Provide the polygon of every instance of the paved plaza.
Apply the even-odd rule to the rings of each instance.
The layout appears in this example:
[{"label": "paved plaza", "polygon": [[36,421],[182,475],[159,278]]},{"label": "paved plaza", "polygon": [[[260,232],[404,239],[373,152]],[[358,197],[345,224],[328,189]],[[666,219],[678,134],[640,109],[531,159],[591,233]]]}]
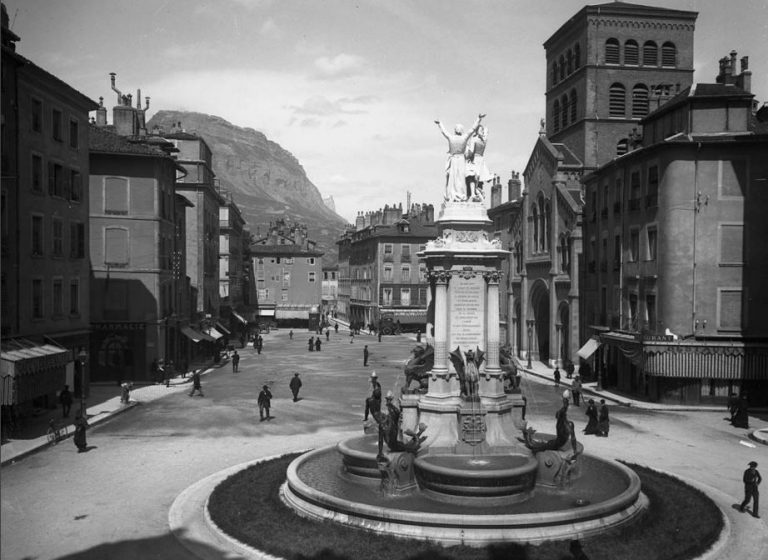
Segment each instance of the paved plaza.
[{"label": "paved plaza", "polygon": [[[88,432],[89,452],[79,454],[70,439],[30,454],[21,452],[25,443],[14,441],[3,446],[1,530],[3,560],[43,559],[188,559],[190,546],[203,558],[235,558],[212,543],[202,542],[193,528],[180,540],[169,531],[169,509],[186,488],[219,471],[257,459],[331,444],[360,433],[371,371],[377,372],[385,392],[403,383],[402,366],[416,341],[406,336],[375,337],[363,334],[351,340],[344,328],[322,343],[321,352],[307,352],[307,342],[312,333],[297,330],[290,341],[287,328],[264,335],[264,350],[260,356],[252,348],[241,349],[240,373],[233,373],[229,363],[207,369],[201,380],[205,397],[189,397],[190,384],[175,380],[171,387],[147,386],[133,392],[134,406],[120,407],[117,386],[112,398],[102,403],[91,403],[90,414],[101,410],[103,419]],[[681,410],[663,407],[652,410],[636,405],[623,406],[610,399],[612,420],[610,438],[581,436],[586,452],[610,459],[621,459],[669,472],[701,488],[720,505],[727,518],[727,540],[714,558],[747,559],[768,558],[768,509],[758,520],[733,508],[743,497],[742,473],[750,460],[758,461],[764,475],[768,469],[768,447],[750,439],[748,430],[733,428],[725,419],[725,409]],[[528,399],[528,419],[538,431],[554,432],[554,415],[563,388],[555,389],[546,369],[538,365],[523,377],[523,390]],[[256,397],[263,384],[272,386],[272,420],[260,423]],[[297,402],[293,402],[288,383],[297,371],[304,382]],[[760,412],[750,417],[751,429],[768,427],[768,415]],[[569,412],[579,435],[587,418],[576,408]],[[369,366],[363,367],[363,345],[370,346]],[[19,453],[15,461],[7,461],[11,453]]]}]

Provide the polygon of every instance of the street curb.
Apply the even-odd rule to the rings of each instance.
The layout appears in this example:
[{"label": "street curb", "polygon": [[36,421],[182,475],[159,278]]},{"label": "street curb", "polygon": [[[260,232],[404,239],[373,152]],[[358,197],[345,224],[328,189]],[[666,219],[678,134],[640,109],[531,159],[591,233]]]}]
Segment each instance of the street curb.
[{"label": "street curb", "polygon": [[[42,440],[33,447],[20,452],[12,457],[5,459],[0,462],[0,467],[10,465],[42,450],[57,444],[68,439],[74,435],[74,429],[55,443],[48,442],[46,436],[42,436],[36,439]],[[140,404],[140,402],[132,401],[116,410],[98,413],[88,420],[89,429],[104,423],[108,420],[131,409]]]}]

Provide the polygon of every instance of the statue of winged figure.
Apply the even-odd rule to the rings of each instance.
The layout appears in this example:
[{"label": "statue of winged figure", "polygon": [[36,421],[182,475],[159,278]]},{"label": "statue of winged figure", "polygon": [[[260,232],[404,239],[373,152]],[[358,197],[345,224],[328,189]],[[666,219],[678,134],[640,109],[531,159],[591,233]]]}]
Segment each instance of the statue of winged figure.
[{"label": "statue of winged figure", "polygon": [[458,347],[448,355],[459,377],[461,388],[461,394],[467,397],[472,397],[477,395],[477,391],[479,380],[479,369],[484,359],[484,352],[477,347],[474,352],[471,349],[462,355],[460,347]]}]

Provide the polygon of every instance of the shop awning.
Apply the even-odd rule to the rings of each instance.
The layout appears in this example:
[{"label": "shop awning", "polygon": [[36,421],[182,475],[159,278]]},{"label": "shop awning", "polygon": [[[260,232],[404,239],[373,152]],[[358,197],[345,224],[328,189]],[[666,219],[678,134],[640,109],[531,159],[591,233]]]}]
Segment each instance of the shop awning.
[{"label": "shop awning", "polygon": [[274,317],[275,315],[275,309],[259,309],[258,312],[258,316],[261,317]]},{"label": "shop awning", "polygon": [[65,381],[65,365],[71,361],[70,350],[50,344],[37,344],[25,339],[14,339],[3,343],[0,352],[0,403],[8,405],[27,401],[31,399],[60,389]]},{"label": "shop awning", "polygon": [[214,340],[217,340],[223,337],[223,334],[218,331],[214,328],[212,326],[207,334]]},{"label": "shop awning", "polygon": [[223,326],[220,322],[216,322],[216,329],[221,332],[227,335],[231,335],[231,331]]},{"label": "shop awning", "polygon": [[577,355],[584,359],[588,359],[600,346],[600,342],[593,338],[591,338],[578,350]]},{"label": "shop awning", "polygon": [[757,349],[738,347],[697,346],[682,345],[648,346],[644,349],[644,372],[652,376],[686,378],[706,378],[726,380],[747,380],[768,379],[768,352],[765,348]]},{"label": "shop awning", "polygon": [[241,315],[234,311],[232,311],[232,315],[239,321],[243,324],[247,326],[247,322],[245,318]]},{"label": "shop awning", "polygon": [[204,333],[195,330],[190,327],[183,327],[179,330],[186,336],[194,342],[207,341],[211,342],[216,340],[215,339]]},{"label": "shop awning", "polygon": [[402,323],[426,323],[426,310],[394,310],[394,319],[398,320]]}]

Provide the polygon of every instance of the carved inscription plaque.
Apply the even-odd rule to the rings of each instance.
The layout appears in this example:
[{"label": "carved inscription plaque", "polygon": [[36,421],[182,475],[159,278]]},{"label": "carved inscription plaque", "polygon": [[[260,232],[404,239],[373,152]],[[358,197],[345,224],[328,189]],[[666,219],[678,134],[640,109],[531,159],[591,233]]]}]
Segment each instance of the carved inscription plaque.
[{"label": "carved inscription plaque", "polygon": [[465,352],[476,347],[484,350],[485,328],[485,281],[479,273],[471,275],[454,275],[451,279],[449,286],[449,307],[448,311],[450,327],[449,332],[449,351],[455,350],[458,345]]}]

